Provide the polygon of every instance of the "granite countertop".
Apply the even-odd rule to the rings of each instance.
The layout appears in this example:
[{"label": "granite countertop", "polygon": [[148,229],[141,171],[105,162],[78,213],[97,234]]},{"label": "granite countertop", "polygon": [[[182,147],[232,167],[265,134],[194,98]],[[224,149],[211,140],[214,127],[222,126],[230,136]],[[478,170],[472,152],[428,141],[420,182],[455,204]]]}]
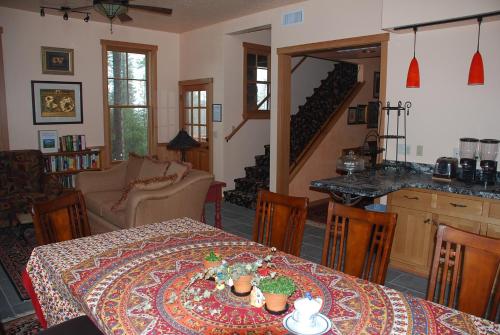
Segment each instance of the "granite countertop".
[{"label": "granite countertop", "polygon": [[326,179],[312,181],[310,185],[312,189],[322,192],[348,194],[373,198],[382,196],[398,190],[408,188],[425,189],[486,198],[500,200],[500,184],[485,187],[484,185],[464,183],[455,179],[450,182],[437,181],[432,179],[432,165],[411,163],[407,168],[397,169],[393,167],[379,167],[374,170],[369,170],[353,174],[355,178],[342,176]]}]

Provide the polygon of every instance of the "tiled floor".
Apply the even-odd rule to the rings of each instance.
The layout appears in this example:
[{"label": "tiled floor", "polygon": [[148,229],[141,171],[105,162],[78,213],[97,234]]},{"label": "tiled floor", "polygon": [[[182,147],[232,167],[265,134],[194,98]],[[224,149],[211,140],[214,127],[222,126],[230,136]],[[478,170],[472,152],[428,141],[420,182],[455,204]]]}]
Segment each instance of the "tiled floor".
[{"label": "tiled floor", "polygon": [[[3,322],[34,312],[30,301],[21,301],[15,289],[3,269],[0,266],[0,320]],[[236,235],[251,239],[254,214],[255,211],[228,203],[223,203],[222,210],[222,217],[223,229]],[[427,279],[393,269],[389,269],[386,281],[386,286],[393,288],[402,292],[408,293],[418,297],[425,297],[427,283]],[[305,228],[301,257],[311,261],[319,263],[321,256],[324,230],[317,224],[312,225],[308,224]],[[214,218],[214,210],[213,205],[207,205],[206,211],[207,223],[213,224]]]}]

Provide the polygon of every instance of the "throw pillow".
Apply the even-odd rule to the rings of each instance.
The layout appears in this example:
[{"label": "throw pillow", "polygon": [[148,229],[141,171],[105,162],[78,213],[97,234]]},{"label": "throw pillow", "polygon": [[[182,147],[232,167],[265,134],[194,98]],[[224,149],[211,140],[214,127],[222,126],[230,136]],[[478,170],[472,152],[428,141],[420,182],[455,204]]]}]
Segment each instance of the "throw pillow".
[{"label": "throw pillow", "polygon": [[160,161],[153,159],[147,156],[143,161],[139,174],[137,179],[142,180],[157,177],[165,176],[170,163],[169,161]]},{"label": "throw pillow", "polygon": [[137,191],[148,190],[157,190],[173,184],[177,178],[177,175],[169,175],[165,176],[162,176],[145,179],[140,180],[136,180],[128,184],[128,185],[122,193],[121,197],[111,208],[112,211],[120,211],[125,209],[127,201],[128,196],[132,193]]},{"label": "throw pillow", "polygon": [[166,172],[167,175],[173,175],[173,174],[177,175],[177,177],[176,182],[177,182],[183,179],[189,172],[192,168],[192,164],[188,162],[186,162],[172,161]]},{"label": "throw pillow", "polygon": [[144,156],[141,156],[134,153],[129,153],[129,156],[127,164],[127,171],[126,176],[125,185],[127,185],[131,182],[137,179],[139,175],[144,159]]}]

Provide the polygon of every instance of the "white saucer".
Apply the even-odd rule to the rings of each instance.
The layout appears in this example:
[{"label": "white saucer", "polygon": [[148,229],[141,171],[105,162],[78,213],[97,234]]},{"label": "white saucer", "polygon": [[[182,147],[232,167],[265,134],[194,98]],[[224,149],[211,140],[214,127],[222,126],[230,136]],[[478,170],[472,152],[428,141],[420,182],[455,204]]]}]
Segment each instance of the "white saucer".
[{"label": "white saucer", "polygon": [[316,327],[310,327],[306,328],[302,326],[298,323],[292,318],[293,313],[289,313],[283,320],[283,325],[287,331],[293,334],[300,335],[319,335],[324,334],[330,330],[331,326],[331,321],[324,315],[319,313],[316,318]]}]

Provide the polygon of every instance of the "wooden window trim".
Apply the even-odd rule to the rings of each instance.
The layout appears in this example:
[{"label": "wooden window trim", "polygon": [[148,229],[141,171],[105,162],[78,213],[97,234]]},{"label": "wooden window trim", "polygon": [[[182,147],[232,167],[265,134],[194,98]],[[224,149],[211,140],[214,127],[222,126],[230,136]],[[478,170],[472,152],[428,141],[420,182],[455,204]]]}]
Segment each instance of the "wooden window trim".
[{"label": "wooden window trim", "polygon": [[[247,54],[251,52],[258,55],[264,55],[268,57],[268,85],[271,86],[272,85],[271,78],[271,47],[263,45],[256,44],[244,42],[242,44],[244,49],[243,56],[244,60],[243,61],[243,119],[270,119],[270,110],[256,111],[248,111],[247,102],[247,87],[248,83],[247,72]],[[266,100],[270,97],[270,92],[267,99]]]},{"label": "wooden window trim", "polygon": [[2,41],[3,27],[0,27],[0,150],[9,150],[9,142],[8,119],[6,103],[6,89],[4,73],[3,54]]},{"label": "wooden window trim", "polygon": [[104,138],[104,149],[102,155],[104,167],[108,167],[113,163],[119,163],[119,161],[112,162],[111,157],[111,142],[109,110],[108,97],[107,51],[120,51],[133,53],[136,52],[146,53],[148,57],[148,68],[147,79],[150,83],[148,89],[149,108],[148,127],[149,131],[148,136],[148,154],[157,156],[158,142],[157,107],[157,54],[158,46],[138,43],[133,43],[121,41],[116,41],[101,39],[102,59],[102,72],[103,112]]}]

